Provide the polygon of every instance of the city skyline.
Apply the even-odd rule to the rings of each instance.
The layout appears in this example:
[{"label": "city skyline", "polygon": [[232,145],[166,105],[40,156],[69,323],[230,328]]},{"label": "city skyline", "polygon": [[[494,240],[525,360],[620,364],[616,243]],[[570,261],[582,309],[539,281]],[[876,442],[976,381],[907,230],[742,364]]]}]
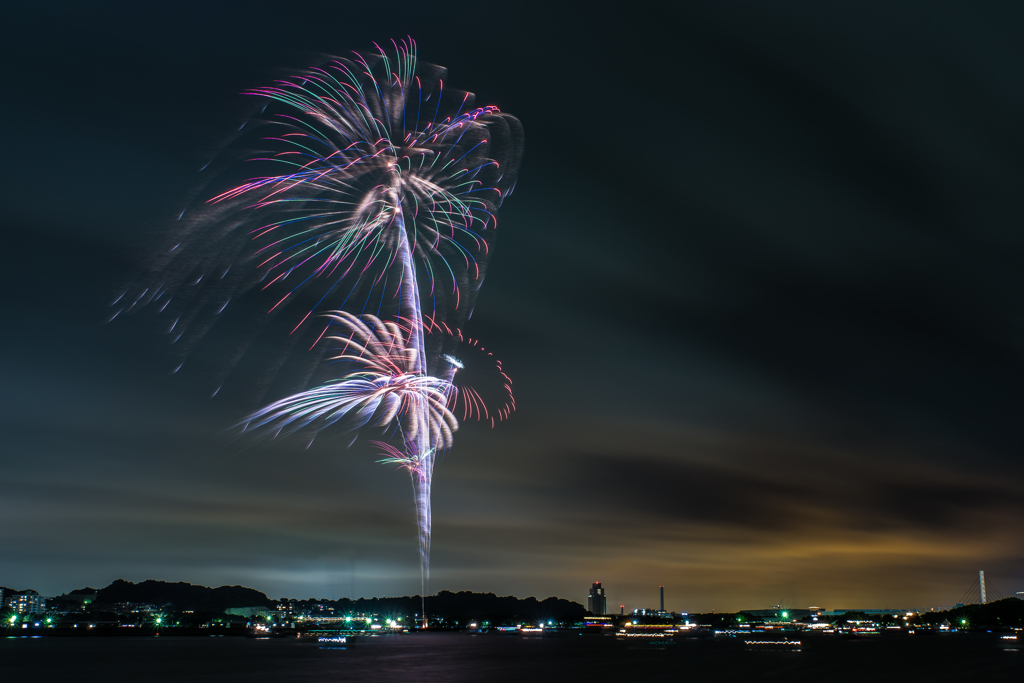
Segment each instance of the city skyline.
[{"label": "city skyline", "polygon": [[[935,612],[971,605],[981,605],[1010,598],[1020,599],[1021,593],[1004,595],[996,589],[996,594],[986,597],[981,581],[992,591],[994,587],[984,578],[983,571],[979,571],[979,578],[955,604],[908,608],[902,605],[889,605],[885,607],[860,605],[848,606],[796,605],[786,601],[770,606],[752,606],[732,611],[762,615],[777,612],[783,616],[806,616],[816,613],[833,616],[854,612],[873,614],[902,614],[906,612]],[[150,580],[134,585],[119,579],[102,588],[83,587],[63,592],[58,595],[43,595],[31,588],[16,589],[0,586],[0,610],[5,608],[17,614],[43,614],[50,611],[49,606],[53,601],[73,601],[84,606],[94,601],[101,591],[114,588],[118,591],[143,589],[154,581]],[[687,615],[695,612],[665,608],[665,586],[658,586],[658,608],[653,607],[649,601],[631,605],[620,604],[617,610],[608,608],[607,595],[601,582],[593,582],[585,603],[561,596],[548,596],[541,598],[525,596],[527,600],[548,599],[569,600],[595,616],[618,615],[634,613],[653,615],[660,614]],[[412,599],[419,595],[391,596],[367,596],[331,598],[324,596],[281,596],[276,599],[263,593],[262,598],[271,603],[300,602],[330,603],[342,601]],[[181,582],[155,582],[169,588],[183,587],[187,590],[210,591],[215,588]],[[238,591],[248,594],[253,593],[253,589],[242,586],[222,586],[215,589]],[[457,591],[440,590],[425,597],[436,597],[440,594],[453,594]],[[500,596],[490,592],[478,594],[509,598],[523,599],[521,596]],[[159,602],[145,601],[159,607]]]},{"label": "city skyline", "polygon": [[[865,610],[869,612],[900,610],[928,611],[947,610],[967,604],[982,604],[1010,597],[1019,598],[1024,592],[1018,591],[1002,592],[989,579],[985,579],[983,570],[979,570],[973,584],[969,584],[963,595],[956,601],[931,605],[892,604],[882,608],[877,605],[858,604],[835,607],[831,601],[820,600],[813,604],[803,605],[784,599],[773,605],[751,605],[731,610],[710,610],[719,612],[762,611],[774,609],[815,610],[832,613],[843,613],[851,611]],[[666,608],[665,585],[659,585],[657,600],[642,598],[637,602],[628,605],[624,603],[609,608],[608,595],[601,582],[593,582],[585,600],[572,595],[524,596],[511,596],[521,598],[558,598],[576,602],[595,615],[609,615],[636,611],[663,612],[678,614],[697,613],[697,611],[674,607]],[[13,600],[26,604],[38,605],[50,599],[64,597],[73,592],[101,590],[91,586],[81,586],[63,591],[59,594],[43,594],[31,587],[12,588],[0,586],[0,608],[8,606],[20,613],[27,610],[8,604]],[[401,596],[375,595],[294,595],[278,597],[282,600],[315,600],[324,601],[395,598]],[[435,595],[442,592],[459,592],[444,588],[425,595]],[[182,583],[192,585],[189,581],[168,581],[172,584]],[[497,595],[495,591],[473,591]],[[988,594],[981,588],[982,580],[987,588]],[[238,588],[237,584],[220,588]],[[415,597],[412,593],[405,598]],[[124,581],[119,579],[112,583]],[[656,601],[659,607],[653,606]]]},{"label": "city skyline", "polygon": [[372,7],[331,5],[300,13],[273,4],[3,8],[4,25],[23,27],[2,47],[8,75],[2,221],[9,260],[3,271],[0,439],[0,585],[52,594],[122,579],[248,586],[274,596],[357,597],[419,593],[417,538],[408,481],[382,465],[365,437],[345,451],[345,439],[325,434],[313,443],[247,443],[227,433],[245,415],[287,393],[260,373],[215,392],[220,349],[208,346],[176,373],[166,329],[145,315],[112,317],[109,304],[137,274],[197,183],[197,174],[248,116],[245,91],[310,63],[312,54],[340,54],[412,35],[422,60],[449,68],[454,83],[523,121],[526,153],[468,333],[500,358],[515,390],[516,412],[499,426],[464,424],[434,479],[431,581],[425,593],[464,590],[587,601],[586,586],[600,578],[612,605],[655,607],[663,584],[669,611],[731,611],[778,604],[924,608],[955,604],[980,569],[1005,596],[1024,588],[1024,483],[1017,426],[1024,403],[1024,290],[1018,189],[1024,181],[1017,39],[1024,9],[870,3],[851,8],[706,2],[672,8],[628,7],[615,16],[555,6],[542,11],[455,3],[446,13],[401,3],[386,17]]}]

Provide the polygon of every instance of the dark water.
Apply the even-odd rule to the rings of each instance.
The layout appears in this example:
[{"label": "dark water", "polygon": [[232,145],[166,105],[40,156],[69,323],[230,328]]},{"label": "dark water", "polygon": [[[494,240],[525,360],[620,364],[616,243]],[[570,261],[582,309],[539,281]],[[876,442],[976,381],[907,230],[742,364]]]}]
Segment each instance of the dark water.
[{"label": "dark water", "polygon": [[14,681],[216,681],[220,683],[276,681],[413,681],[417,683],[474,681],[532,683],[539,681],[673,681],[707,679],[718,681],[791,681],[811,676],[824,681],[960,681],[1024,681],[1024,658],[1015,643],[1006,643],[991,634],[934,636],[852,641],[822,636],[804,639],[805,648],[797,652],[749,651],[736,639],[704,639],[657,646],[598,636],[571,635],[536,637],[433,633],[385,636],[359,641],[343,649],[328,649],[294,640],[250,640],[242,638],[147,638],[59,637],[0,639],[0,679]]}]

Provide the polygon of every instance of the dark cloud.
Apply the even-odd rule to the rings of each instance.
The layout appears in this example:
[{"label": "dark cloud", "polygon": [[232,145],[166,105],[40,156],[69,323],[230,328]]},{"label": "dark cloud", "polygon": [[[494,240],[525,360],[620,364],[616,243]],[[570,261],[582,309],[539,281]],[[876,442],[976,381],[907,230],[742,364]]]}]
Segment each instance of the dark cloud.
[{"label": "dark cloud", "polygon": [[[1012,574],[1023,493],[1016,481],[995,472],[979,472],[960,464],[950,467],[907,452],[866,449],[679,430],[664,424],[631,425],[613,422],[561,425],[588,445],[585,452],[555,436],[544,446],[535,440],[548,426],[536,422],[511,441],[469,434],[439,469],[436,520],[438,552],[437,580],[485,585],[495,566],[515,585],[532,585],[541,580],[574,591],[566,576],[589,573],[615,587],[616,599],[632,605],[655,599],[649,586],[669,585],[682,609],[734,609],[788,598],[803,603],[856,604],[869,585],[877,601],[913,606],[929,605],[941,585],[961,585],[981,556],[994,571]],[[639,446],[623,452],[619,440]]]}]

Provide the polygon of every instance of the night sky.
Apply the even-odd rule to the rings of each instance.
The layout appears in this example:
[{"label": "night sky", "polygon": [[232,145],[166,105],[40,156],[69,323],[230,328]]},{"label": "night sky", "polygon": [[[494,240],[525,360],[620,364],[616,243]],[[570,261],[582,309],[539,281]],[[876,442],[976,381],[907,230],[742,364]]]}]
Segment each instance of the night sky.
[{"label": "night sky", "polygon": [[611,606],[652,607],[664,583],[667,609],[691,611],[818,605],[826,608],[927,607],[955,604],[981,568],[1004,597],[1024,588],[1024,480],[1020,460],[1024,402],[1024,54],[1020,41],[1024,6],[937,2],[714,2],[620,4],[608,10],[583,3],[263,3],[6,3],[1,11],[3,246],[0,376],[0,584],[50,595],[119,578],[248,585],[280,598],[417,594],[420,583],[410,484],[360,439],[351,449],[328,437],[306,450],[286,441],[250,447],[223,438],[255,400],[235,392],[212,399],[201,371],[175,373],[166,335],[145,313],[107,323],[110,302],[131,279],[196,184],[197,172],[242,119],[245,88],[262,85],[316,53],[342,54],[411,34],[422,60],[448,67],[451,83],[521,119],[527,146],[517,188],[501,210],[500,240],[467,333],[483,339],[513,378],[518,411],[497,429],[467,424],[435,472],[432,592],[444,589],[584,600],[591,581],[603,581]]}]

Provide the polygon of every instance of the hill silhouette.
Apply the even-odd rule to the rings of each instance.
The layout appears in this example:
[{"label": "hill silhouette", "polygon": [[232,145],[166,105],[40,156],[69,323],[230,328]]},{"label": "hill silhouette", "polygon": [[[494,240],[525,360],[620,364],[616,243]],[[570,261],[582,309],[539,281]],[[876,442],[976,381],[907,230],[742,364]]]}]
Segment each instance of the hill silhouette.
[{"label": "hill silhouette", "polygon": [[[300,609],[331,608],[342,614],[352,613],[406,615],[411,617],[421,611],[421,597],[417,596],[325,600],[312,598],[305,600],[287,599],[271,600],[262,592],[242,586],[225,586],[214,588],[182,582],[175,583],[153,580],[134,583],[119,579],[96,593],[94,604],[99,607],[123,603],[144,603],[181,611],[220,613],[229,608],[246,607],[272,607],[281,602]],[[522,599],[511,596],[498,596],[493,593],[454,592],[443,590],[436,595],[427,596],[425,601],[428,615],[454,621],[489,620],[496,622],[515,620],[529,621],[574,619],[587,614],[586,609],[578,603],[555,597],[538,600],[533,597]]]},{"label": "hill silhouette", "polygon": [[[555,597],[538,600],[534,597],[520,599],[513,596],[498,597],[493,593],[476,593],[468,591],[454,592],[443,590],[436,595],[425,597],[427,615],[459,622],[477,620],[485,620],[497,623],[512,620],[535,621],[552,619],[561,621],[575,619],[586,615],[587,611],[581,604]],[[342,613],[374,613],[412,616],[422,611],[420,596],[395,597],[324,600],[289,600],[295,607],[310,609],[315,605],[329,606]]]},{"label": "hill silhouette", "polygon": [[105,588],[99,590],[95,600],[95,604],[102,605],[118,603],[143,603],[161,606],[171,605],[177,611],[220,612],[233,607],[269,606],[275,603],[263,593],[251,588],[239,586],[225,586],[214,588],[182,582],[174,583],[152,580],[134,583],[119,579]]}]

